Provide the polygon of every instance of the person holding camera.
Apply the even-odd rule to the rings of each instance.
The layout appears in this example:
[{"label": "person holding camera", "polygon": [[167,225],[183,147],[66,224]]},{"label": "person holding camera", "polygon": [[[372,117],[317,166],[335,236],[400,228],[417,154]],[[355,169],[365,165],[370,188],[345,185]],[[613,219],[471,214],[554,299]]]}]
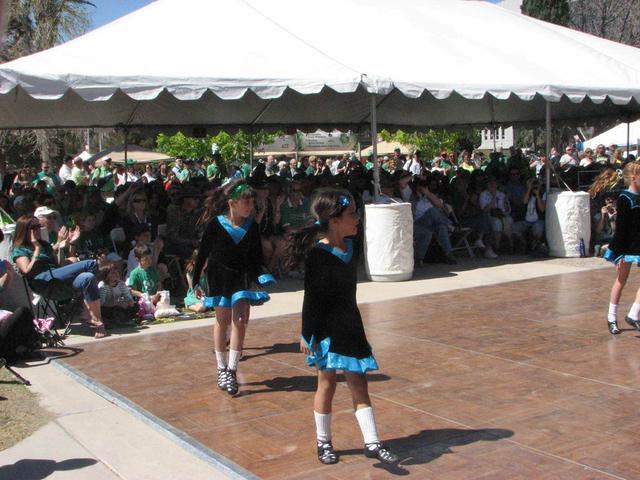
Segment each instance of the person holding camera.
[{"label": "person holding camera", "polygon": [[526,207],[525,217],[523,221],[516,222],[513,229],[515,234],[524,238],[526,235],[530,235],[530,250],[535,251],[538,246],[544,242],[545,223],[544,214],[546,206],[546,193],[543,192],[540,180],[536,178],[530,178],[526,184],[526,192],[522,198],[522,202]]},{"label": "person holding camera", "polygon": [[487,179],[486,189],[480,194],[479,201],[480,208],[489,216],[489,221],[495,236],[496,245],[500,245],[502,239],[506,240],[508,250],[512,252],[513,246],[513,240],[512,236],[513,226],[513,220],[510,214],[511,208],[506,194],[497,188],[497,180],[492,176]]},{"label": "person holding camera", "polygon": [[615,226],[617,213],[616,206],[616,200],[614,195],[608,194],[610,195],[605,196],[603,204],[599,211],[593,216],[594,234],[594,255],[599,256],[605,251],[609,243],[612,239],[615,231]]}]

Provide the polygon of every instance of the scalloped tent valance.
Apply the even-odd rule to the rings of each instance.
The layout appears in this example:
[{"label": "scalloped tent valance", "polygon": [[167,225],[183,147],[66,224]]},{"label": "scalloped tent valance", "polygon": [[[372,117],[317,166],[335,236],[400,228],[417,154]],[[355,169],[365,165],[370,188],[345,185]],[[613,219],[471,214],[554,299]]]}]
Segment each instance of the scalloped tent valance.
[{"label": "scalloped tent valance", "polygon": [[281,126],[356,128],[370,121],[371,94],[376,96],[378,123],[389,129],[503,123],[534,123],[545,119],[545,101],[553,102],[553,118],[567,121],[592,118],[640,116],[640,50],[518,15],[486,2],[453,0],[329,0],[313,3],[285,0],[160,0],[103,27],[57,47],[0,66],[0,128],[74,127],[128,125],[205,125],[265,128]]}]

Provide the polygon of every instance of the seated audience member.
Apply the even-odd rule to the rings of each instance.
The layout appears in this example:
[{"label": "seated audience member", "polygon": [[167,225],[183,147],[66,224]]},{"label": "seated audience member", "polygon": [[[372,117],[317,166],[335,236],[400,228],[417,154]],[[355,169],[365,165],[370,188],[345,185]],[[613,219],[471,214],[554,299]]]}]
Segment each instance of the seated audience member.
[{"label": "seated audience member", "polygon": [[592,221],[594,232],[594,256],[601,256],[608,246],[609,243],[612,239],[615,232],[616,216],[617,216],[616,205],[616,196],[610,194],[605,196],[602,207],[593,216]]},{"label": "seated audience member", "polygon": [[88,177],[84,167],[82,157],[76,157],[73,162],[74,165],[72,169],[71,180],[78,186],[83,185],[87,185],[89,182],[89,177]]},{"label": "seated audience member", "polygon": [[180,195],[177,199],[177,204],[171,204],[167,209],[167,225],[165,249],[165,253],[171,255],[177,255],[182,259],[186,259],[190,258],[193,250],[199,246],[200,232],[198,228],[198,222],[201,212],[199,206],[200,192],[194,187],[187,185],[182,190]]},{"label": "seated audience member", "polygon": [[445,255],[445,262],[451,264],[457,263],[452,254],[452,248],[449,236],[449,231],[452,224],[448,217],[444,211],[445,205],[442,199],[431,192],[428,187],[429,183],[429,179],[418,179],[416,185],[416,199],[414,205],[414,242],[415,246],[414,253],[416,266],[421,266],[428,249],[429,245],[434,234]]},{"label": "seated audience member", "polygon": [[290,233],[301,229],[314,222],[310,212],[309,200],[303,196],[303,187],[300,176],[291,182],[287,198],[282,204],[280,208],[280,226],[285,233]]},{"label": "seated audience member", "polygon": [[489,220],[496,238],[496,244],[499,244],[503,238],[507,243],[507,248],[511,251],[513,247],[513,220],[510,214],[511,210],[510,204],[505,194],[497,189],[497,180],[492,177],[488,179],[486,188],[481,194],[479,198],[479,206],[485,213],[489,215]]},{"label": "seated audience member", "polygon": [[[184,304],[186,308],[197,313],[205,312],[207,308],[204,304],[204,298],[196,296],[193,275],[193,271],[197,257],[198,251],[196,248],[193,253],[192,257],[187,262],[185,268],[187,284],[188,284],[188,290],[184,300]],[[202,274],[197,284],[203,292],[207,292],[208,290],[206,275]]]},{"label": "seated audience member", "polygon": [[127,247],[132,245],[134,232],[138,231],[139,228],[144,225],[151,232],[153,227],[147,204],[147,197],[144,188],[136,185],[129,189],[124,200],[126,200],[126,206],[121,214],[120,224],[125,233]]},{"label": "seated audience member", "polygon": [[[47,237],[45,240],[51,244],[54,252],[59,262],[64,261],[65,250],[71,242],[76,241],[80,233],[80,228],[75,228],[70,231],[64,226],[59,226],[60,216],[57,212],[46,206],[40,206],[34,211],[34,215],[38,220],[41,226],[41,235],[46,229]],[[70,261],[75,261],[75,259],[69,258]]]},{"label": "seated audience member", "polygon": [[124,324],[131,324],[136,317],[138,309],[129,289],[121,277],[121,268],[118,264],[109,263],[100,267],[100,274],[101,280],[99,284],[101,309],[103,321],[109,326],[112,325],[116,326]]},{"label": "seated audience member", "polygon": [[95,338],[103,338],[106,334],[100,311],[99,291],[96,278],[97,265],[94,260],[81,261],[59,268],[50,243],[43,241],[40,237],[40,224],[35,217],[23,216],[17,220],[13,248],[13,259],[21,273],[29,279],[47,283],[57,280],[71,282],[74,289],[82,292],[85,304],[89,313],[89,323],[96,329]]},{"label": "seated audience member", "polygon": [[102,261],[112,248],[110,240],[106,235],[96,229],[96,216],[91,212],[81,212],[77,217],[77,226],[80,232],[76,239],[70,241],[70,256],[85,259],[94,258]]},{"label": "seated audience member", "polygon": [[164,242],[161,237],[158,237],[152,242],[150,231],[146,225],[140,225],[135,228],[133,236],[134,238],[133,242],[134,244],[130,251],[127,260],[127,272],[131,273],[131,272],[140,265],[135,254],[135,246],[140,245],[148,245],[152,252],[152,264],[158,271],[161,281],[168,277],[168,266],[163,262],[161,262],[162,252],[164,246]]},{"label": "seated audience member", "polygon": [[454,182],[454,190],[452,198],[453,208],[456,218],[461,226],[471,228],[477,238],[475,246],[484,250],[485,257],[490,258],[498,258],[494,250],[495,238],[492,232],[492,228],[488,216],[479,205],[478,196],[476,193],[468,188],[468,177],[463,175],[457,175]]},{"label": "seated audience member", "polygon": [[156,305],[160,299],[160,295],[158,292],[161,288],[160,277],[158,271],[153,265],[153,254],[148,245],[140,244],[134,248],[136,260],[138,260],[139,266],[129,273],[127,284],[130,287],[132,295],[137,298],[141,298],[146,294],[151,302]]},{"label": "seated audience member", "polygon": [[525,193],[522,198],[521,204],[525,206],[526,210],[524,219],[516,222],[513,227],[513,232],[526,240],[526,235],[530,235],[529,250],[536,251],[537,247],[545,241],[544,235],[545,231],[545,221],[546,195],[543,191],[542,185],[539,179],[532,178],[527,181],[527,188]]}]

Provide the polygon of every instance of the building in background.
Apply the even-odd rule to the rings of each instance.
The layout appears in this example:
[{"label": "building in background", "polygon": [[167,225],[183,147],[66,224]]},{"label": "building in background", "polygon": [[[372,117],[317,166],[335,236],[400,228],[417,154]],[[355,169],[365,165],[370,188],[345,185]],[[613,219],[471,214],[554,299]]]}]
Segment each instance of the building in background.
[{"label": "building in background", "polygon": [[481,144],[477,149],[487,154],[493,151],[498,151],[501,149],[506,150],[515,144],[515,133],[513,127],[504,128],[502,127],[498,127],[494,129],[485,129],[480,132],[481,140]]}]

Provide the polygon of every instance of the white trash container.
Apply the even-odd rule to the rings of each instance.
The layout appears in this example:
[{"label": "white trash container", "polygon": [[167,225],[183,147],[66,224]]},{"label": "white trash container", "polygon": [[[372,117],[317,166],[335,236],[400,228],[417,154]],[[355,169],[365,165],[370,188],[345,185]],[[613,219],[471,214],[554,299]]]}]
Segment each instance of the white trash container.
[{"label": "white trash container", "polygon": [[367,274],[372,281],[387,282],[404,281],[412,278],[414,266],[413,231],[413,217],[410,203],[398,203],[386,205],[365,205],[365,262]]},{"label": "white trash container", "polygon": [[4,235],[4,240],[0,244],[0,259],[12,261],[11,256],[16,224],[3,224],[1,228]]},{"label": "white trash container", "polygon": [[580,240],[584,242],[586,253],[589,248],[591,231],[590,208],[590,195],[586,192],[564,192],[552,191],[547,198],[545,221],[546,236],[549,248],[549,254],[554,257],[580,257]]}]

